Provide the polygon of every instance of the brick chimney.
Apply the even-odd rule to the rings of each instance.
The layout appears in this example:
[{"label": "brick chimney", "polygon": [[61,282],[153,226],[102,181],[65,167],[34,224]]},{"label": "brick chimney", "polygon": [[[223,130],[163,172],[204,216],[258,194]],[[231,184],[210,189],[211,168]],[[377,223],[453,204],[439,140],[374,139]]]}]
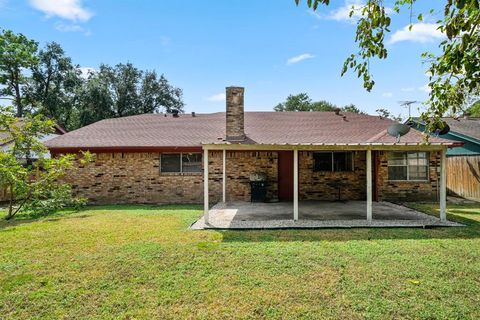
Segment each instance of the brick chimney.
[{"label": "brick chimney", "polygon": [[244,124],[244,87],[235,87],[231,86],[226,88],[226,139],[229,141],[242,141],[245,139]]}]

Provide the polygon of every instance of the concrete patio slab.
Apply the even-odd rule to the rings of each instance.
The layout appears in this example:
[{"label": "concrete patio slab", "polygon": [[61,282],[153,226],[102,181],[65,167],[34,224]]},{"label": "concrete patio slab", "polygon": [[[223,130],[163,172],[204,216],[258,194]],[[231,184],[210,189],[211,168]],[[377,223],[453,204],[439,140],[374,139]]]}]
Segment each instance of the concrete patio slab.
[{"label": "concrete patio slab", "polygon": [[373,202],[373,221],[369,223],[366,219],[366,201],[335,202],[315,201],[307,201],[299,203],[299,220],[293,221],[293,203],[280,202],[276,203],[258,203],[240,202],[218,203],[209,210],[209,224],[205,223],[204,216],[192,225],[190,229],[271,229],[294,228],[342,228],[365,227],[420,227],[443,226],[462,226],[461,224],[449,221],[442,222],[439,218],[399,205],[387,202]]}]

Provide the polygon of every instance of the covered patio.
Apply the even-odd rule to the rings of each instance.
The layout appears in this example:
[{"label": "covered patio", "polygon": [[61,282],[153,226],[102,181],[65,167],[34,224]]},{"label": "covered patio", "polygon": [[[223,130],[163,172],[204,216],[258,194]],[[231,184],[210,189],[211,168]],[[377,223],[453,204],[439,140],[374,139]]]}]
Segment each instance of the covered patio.
[{"label": "covered patio", "polygon": [[[446,220],[446,204],[445,161],[446,145],[425,145],[421,146],[417,143],[409,145],[371,145],[367,146],[335,145],[260,145],[223,144],[203,145],[204,176],[209,177],[209,151],[221,152],[221,170],[216,171],[221,173],[221,200],[213,206],[209,198],[209,178],[204,178],[204,216],[191,227],[195,229],[216,228],[224,229],[307,228],[338,227],[415,227],[438,226],[452,226],[460,225]],[[420,149],[440,153],[440,159],[438,169],[439,182],[438,195],[440,214],[438,218],[395,204],[386,200],[374,201],[374,164],[372,154],[377,151],[412,151]],[[291,201],[268,201],[264,203],[251,203],[245,200],[227,199],[227,184],[229,183],[227,165],[227,152],[249,150],[254,149],[258,151],[270,150],[291,152],[292,156],[291,170],[292,182]],[[356,154],[365,156],[364,182],[365,197],[361,199],[351,199],[338,196],[338,201],[301,198],[299,193],[300,185],[300,152],[307,151],[352,151]],[[351,175],[359,174],[360,169],[356,168],[351,170]],[[432,166],[430,172],[437,174],[437,167]],[[279,182],[277,189],[281,190],[286,185]],[[307,176],[313,174],[310,169],[306,171]],[[411,185],[413,190],[414,184],[407,184],[407,190]],[[321,182],[316,186],[324,186]]]},{"label": "covered patio", "polygon": [[236,201],[237,202],[218,203],[209,210],[208,222],[202,217],[190,227],[194,229],[271,229],[294,228],[342,228],[365,227],[423,227],[446,226],[460,226],[460,224],[445,220],[399,205],[388,202],[373,202],[372,207],[372,221],[365,220],[365,201],[300,201],[298,205],[298,220],[292,220],[293,210],[292,203],[285,202],[269,203],[255,203]]}]

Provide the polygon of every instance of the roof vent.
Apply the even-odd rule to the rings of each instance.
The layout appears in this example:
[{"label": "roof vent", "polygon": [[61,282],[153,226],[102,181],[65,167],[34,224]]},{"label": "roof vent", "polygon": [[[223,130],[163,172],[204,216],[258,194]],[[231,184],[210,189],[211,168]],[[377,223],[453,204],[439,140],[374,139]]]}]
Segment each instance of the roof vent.
[{"label": "roof vent", "polygon": [[174,118],[178,118],[179,116],[179,110],[175,109],[172,109],[171,112]]},{"label": "roof vent", "polygon": [[339,108],[335,108],[334,111],[336,115],[340,115],[341,109]]},{"label": "roof vent", "polygon": [[191,112],[192,117],[196,117],[196,113],[195,112]]}]

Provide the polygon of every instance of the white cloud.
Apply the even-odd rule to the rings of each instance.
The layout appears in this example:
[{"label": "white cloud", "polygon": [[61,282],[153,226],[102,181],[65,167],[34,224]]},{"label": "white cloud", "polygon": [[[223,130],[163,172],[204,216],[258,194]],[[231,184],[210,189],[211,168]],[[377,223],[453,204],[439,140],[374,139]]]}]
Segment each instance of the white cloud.
[{"label": "white cloud", "polygon": [[77,69],[81,71],[80,77],[84,79],[89,79],[87,78],[91,75],[90,74],[97,72],[97,69],[90,67],[80,67]]},{"label": "white cloud", "polygon": [[226,101],[226,94],[224,93],[217,93],[219,94],[215,94],[207,98],[208,101],[217,102],[222,102]]},{"label": "white cloud", "polygon": [[84,22],[89,20],[93,15],[93,13],[87,9],[82,6],[82,0],[30,0],[31,5],[36,9],[45,13],[49,17],[57,16],[64,19],[75,21],[80,21]]},{"label": "white cloud", "polygon": [[[345,5],[329,12],[328,18],[332,20],[341,21],[353,21],[353,22],[361,17],[361,10],[364,5],[364,1],[360,0],[346,0]],[[351,18],[350,15],[353,8],[353,13]]]},{"label": "white cloud", "polygon": [[431,88],[427,85],[429,84],[425,84],[425,85],[418,88],[421,91],[425,91],[423,92],[429,93],[431,92]]},{"label": "white cloud", "polygon": [[90,31],[85,29],[81,26],[77,24],[66,24],[59,22],[55,24],[55,29],[62,32],[78,32],[82,33],[87,36],[88,36],[92,35]]},{"label": "white cloud", "polygon": [[[362,10],[365,5],[365,0],[345,0],[344,5],[330,11],[325,15],[309,10],[310,14],[319,19],[333,20],[338,21],[345,22],[356,23],[358,19],[362,17]],[[388,15],[394,11],[390,7],[386,7],[385,11]],[[353,10],[352,16],[349,15]]]},{"label": "white cloud", "polygon": [[390,98],[394,95],[393,94],[392,92],[384,92],[382,95],[383,97]]},{"label": "white cloud", "polygon": [[444,34],[438,29],[438,25],[433,23],[425,23],[416,23],[412,25],[411,30],[409,25],[405,26],[404,28],[393,33],[389,40],[389,43],[392,44],[403,41],[410,41],[414,42],[425,43],[432,42],[436,40],[444,37]]},{"label": "white cloud", "polygon": [[314,55],[307,53],[303,53],[305,54],[301,54],[288,59],[286,63],[288,65],[296,64],[297,63],[307,59],[311,59],[315,57]]},{"label": "white cloud", "polygon": [[415,90],[415,88],[411,87],[404,87],[406,88],[401,88],[401,91],[404,92],[411,92]]}]

